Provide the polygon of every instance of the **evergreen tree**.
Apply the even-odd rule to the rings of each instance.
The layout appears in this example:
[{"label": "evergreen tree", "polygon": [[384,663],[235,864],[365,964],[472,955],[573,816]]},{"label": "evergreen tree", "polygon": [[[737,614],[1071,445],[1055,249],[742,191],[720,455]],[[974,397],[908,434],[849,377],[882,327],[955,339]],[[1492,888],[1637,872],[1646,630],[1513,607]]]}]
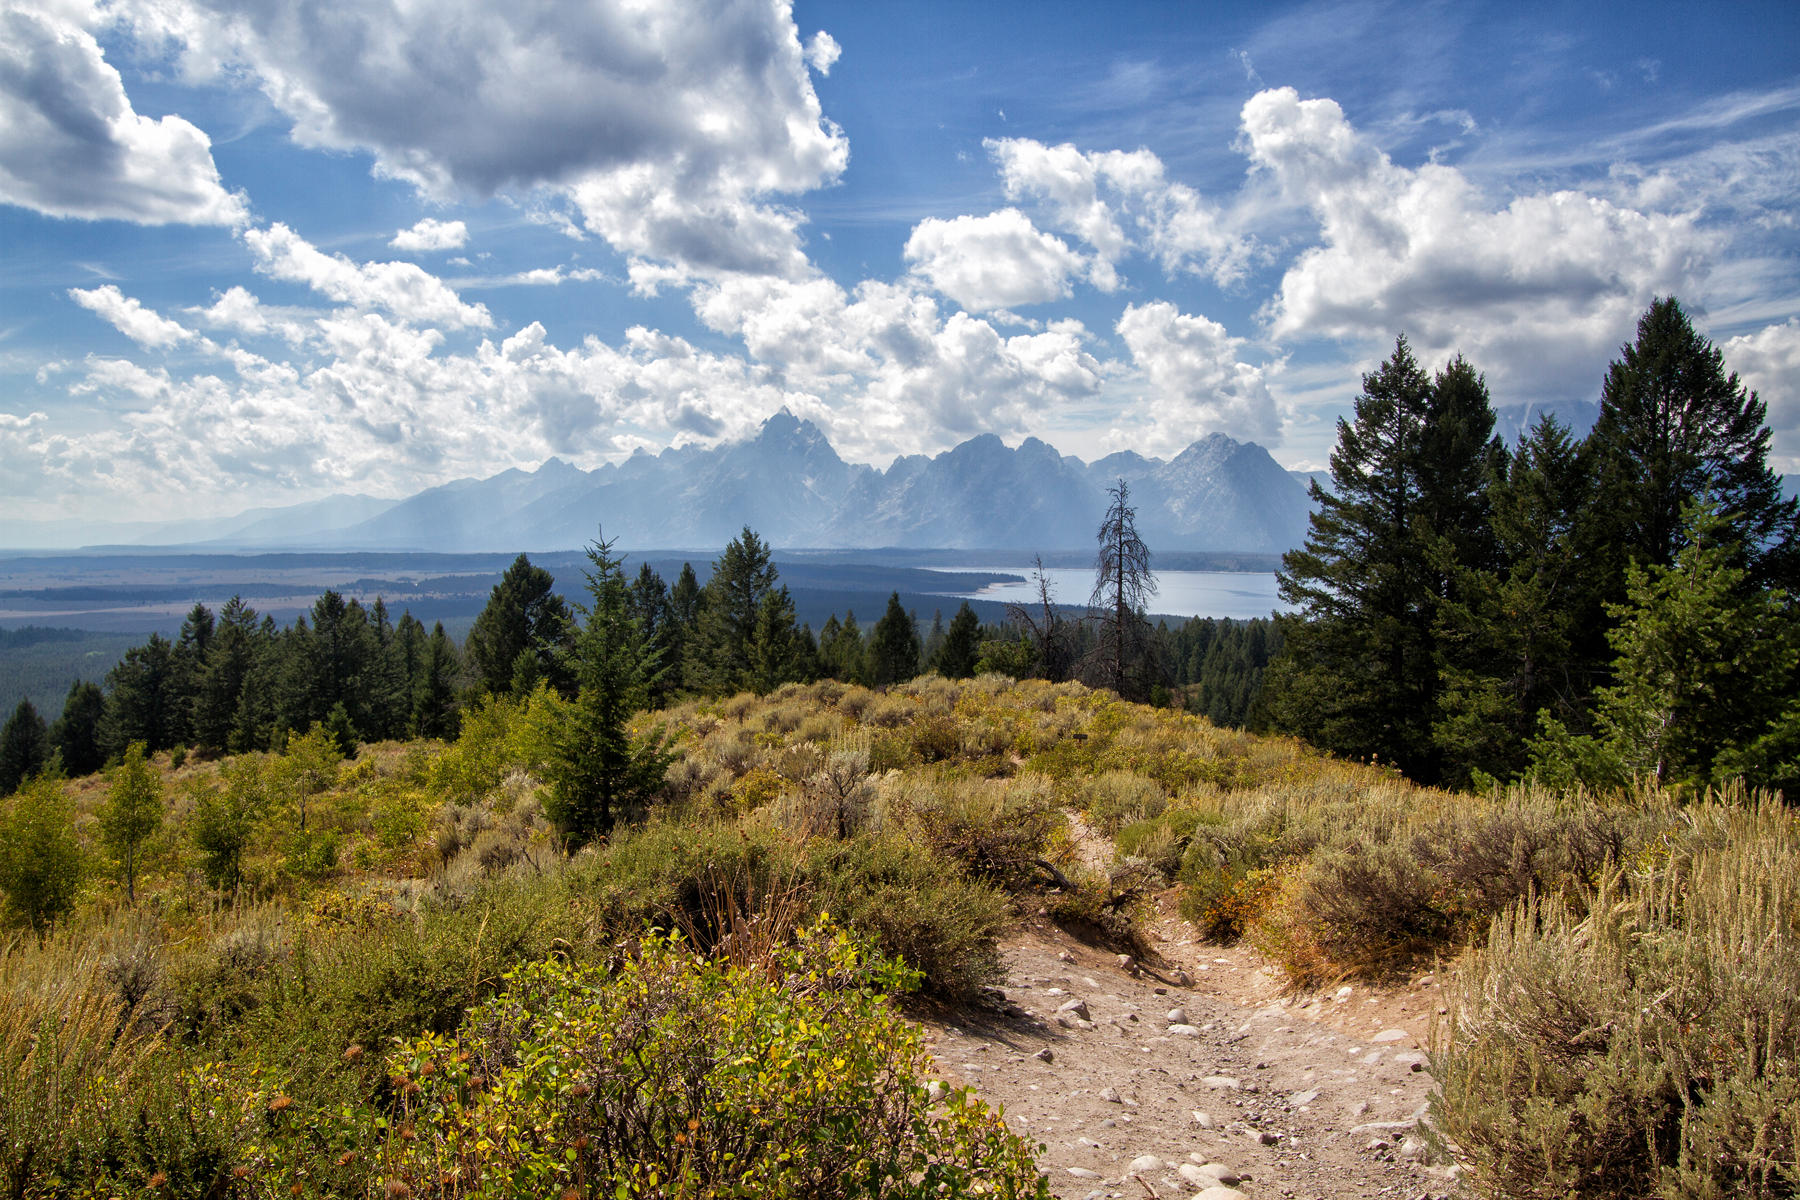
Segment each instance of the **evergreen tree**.
[{"label": "evergreen tree", "polygon": [[946,632],[936,660],[936,670],[946,678],[957,679],[969,678],[974,674],[980,648],[980,622],[971,606],[965,600],[954,615]]},{"label": "evergreen tree", "polygon": [[667,587],[659,574],[647,562],[642,564],[629,592],[628,601],[632,614],[637,621],[657,662],[665,666],[650,688],[649,708],[661,708],[666,706],[679,684],[679,674],[666,666],[679,661],[684,649],[684,629],[677,623]]},{"label": "evergreen tree", "polygon": [[144,843],[160,828],[164,814],[162,781],[155,769],[147,760],[145,743],[136,740],[127,747],[120,763],[112,772],[107,798],[98,812],[98,827],[102,842],[118,857],[127,887],[128,901],[135,903],[135,880],[139,870]]},{"label": "evergreen tree", "polygon": [[1751,767],[1752,785],[1791,786],[1794,764],[1773,751],[1792,750],[1790,726],[1800,691],[1800,626],[1782,591],[1747,586],[1747,555],[1729,519],[1705,505],[1690,508],[1674,565],[1627,568],[1627,601],[1613,610],[1620,620],[1609,636],[1617,652],[1614,683],[1598,692],[1597,738],[1571,736],[1559,722],[1546,718],[1533,749],[1537,770],[1553,783],[1579,777],[1590,783],[1618,785],[1638,777],[1694,787],[1719,784]]},{"label": "evergreen tree", "polygon": [[1339,442],[1331,457],[1332,490],[1311,487],[1315,505],[1305,546],[1284,555],[1278,588],[1302,619],[1288,621],[1284,656],[1271,671],[1268,702],[1277,724],[1337,753],[1386,757],[1417,777],[1431,779],[1439,772],[1432,725],[1437,714],[1440,656],[1434,627],[1451,579],[1471,565],[1460,559],[1470,538],[1480,556],[1479,497],[1462,495],[1494,460],[1491,411],[1479,379],[1460,359],[1440,375],[1434,388],[1401,336],[1391,357],[1365,379],[1352,422],[1339,419]]},{"label": "evergreen tree", "polygon": [[199,669],[193,700],[192,737],[196,743],[210,752],[219,753],[230,747],[232,733],[245,686],[254,663],[258,644],[257,613],[238,596],[233,596],[221,610]]},{"label": "evergreen tree", "polygon": [[20,785],[43,770],[50,755],[50,743],[45,722],[28,699],[22,699],[0,729],[0,797],[19,789]]},{"label": "evergreen tree", "polygon": [[752,661],[752,648],[765,597],[774,591],[778,575],[768,546],[747,525],[713,564],[713,572],[703,590],[698,626],[689,658],[691,683],[717,695],[752,689],[757,677]]},{"label": "evergreen tree", "polygon": [[256,626],[250,645],[250,665],[238,694],[238,706],[233,718],[227,749],[235,754],[260,749],[273,749],[284,727],[282,723],[283,696],[290,673],[288,666],[291,633],[279,631],[272,616],[266,616]]},{"label": "evergreen tree", "polygon": [[173,648],[167,639],[154,632],[144,645],[128,650],[120,663],[109,672],[106,681],[107,703],[101,726],[101,744],[108,757],[122,753],[132,742],[142,742],[150,752],[171,748],[175,743],[174,731],[181,725],[178,712],[179,700],[174,680]]},{"label": "evergreen tree", "polygon": [[941,609],[934,610],[932,625],[924,636],[921,655],[921,663],[928,669],[934,669],[943,646],[947,633]]},{"label": "evergreen tree", "polygon": [[1748,558],[1747,584],[1800,587],[1800,500],[1782,498],[1779,477],[1766,466],[1771,437],[1764,402],[1724,368],[1722,353],[1699,333],[1673,296],[1656,300],[1639,321],[1636,338],[1609,367],[1602,393],[1601,412],[1588,439],[1598,481],[1591,518],[1599,534],[1596,544],[1610,547],[1619,558],[1646,568],[1671,566],[1685,543],[1684,512],[1691,503],[1709,502],[1727,521]]},{"label": "evergreen tree", "polygon": [[760,604],[750,650],[751,688],[761,694],[769,693],[787,682],[805,680],[810,674],[818,653],[809,632],[804,633],[796,627],[796,612],[788,587],[782,586],[766,592]]},{"label": "evergreen tree", "polygon": [[1547,415],[1527,435],[1492,490],[1492,524],[1502,568],[1469,570],[1440,611],[1436,631],[1443,653],[1439,714],[1433,731],[1451,783],[1466,783],[1476,770],[1501,780],[1517,775],[1527,764],[1526,744],[1543,711],[1566,723],[1581,723],[1591,683],[1579,651],[1583,614],[1595,603],[1583,559],[1579,525],[1591,488],[1586,461],[1566,427]]},{"label": "evergreen tree", "polygon": [[1150,551],[1135,529],[1135,509],[1130,506],[1128,482],[1121,478],[1107,491],[1111,499],[1097,535],[1096,582],[1088,604],[1097,617],[1098,633],[1096,646],[1085,659],[1083,673],[1090,685],[1110,688],[1126,699],[1147,700],[1152,687],[1162,682],[1163,676],[1153,632],[1145,613],[1148,598],[1157,591],[1150,565]]},{"label": "evergreen tree", "polygon": [[410,680],[400,657],[396,632],[383,598],[378,596],[368,611],[368,625],[374,658],[365,666],[363,680],[363,723],[358,732],[365,740],[376,741],[405,737],[408,728],[411,704]]},{"label": "evergreen tree", "polygon": [[590,598],[585,622],[576,641],[575,658],[580,689],[557,736],[550,771],[552,790],[546,811],[568,840],[577,845],[607,833],[614,823],[646,805],[660,787],[671,756],[664,750],[661,735],[634,739],[629,728],[630,717],[644,705],[659,667],[630,606],[630,589],[610,542],[603,538],[589,545],[587,581]]},{"label": "evergreen tree", "polygon": [[871,686],[883,687],[913,679],[920,671],[920,646],[915,620],[901,605],[898,592],[890,595],[884,615],[879,619],[871,633],[868,648],[869,677]]},{"label": "evergreen tree", "polygon": [[839,624],[834,613],[821,630],[818,649],[818,657],[822,671],[830,677],[846,683],[866,683],[868,679],[867,645],[853,610],[847,609],[843,624]]},{"label": "evergreen tree", "polygon": [[49,774],[30,781],[0,808],[0,893],[4,893],[8,918],[12,923],[28,925],[39,936],[72,908],[81,885],[83,860],[75,831],[73,811],[60,780]]},{"label": "evergreen tree", "polygon": [[169,734],[172,745],[186,745],[194,740],[194,719],[196,703],[207,653],[215,632],[215,615],[202,603],[196,602],[185,617],[171,654],[171,685],[173,712]]},{"label": "evergreen tree", "polygon": [[574,677],[568,661],[574,621],[562,596],[553,591],[554,580],[548,571],[533,565],[525,554],[520,554],[491,591],[489,601],[473,625],[463,647],[480,689],[497,696],[512,693],[514,681],[520,676],[518,658],[529,651],[537,663],[526,675],[543,678],[565,696],[573,691]]},{"label": "evergreen tree", "polygon": [[59,756],[64,770],[72,777],[85,776],[99,770],[105,761],[100,742],[100,725],[105,709],[105,696],[99,686],[91,682],[79,680],[72,684],[65,700],[62,713],[48,731],[52,752]]},{"label": "evergreen tree", "polygon": [[412,726],[419,737],[450,739],[456,736],[460,722],[457,682],[461,669],[456,648],[441,622],[436,622],[425,647],[413,699]]}]

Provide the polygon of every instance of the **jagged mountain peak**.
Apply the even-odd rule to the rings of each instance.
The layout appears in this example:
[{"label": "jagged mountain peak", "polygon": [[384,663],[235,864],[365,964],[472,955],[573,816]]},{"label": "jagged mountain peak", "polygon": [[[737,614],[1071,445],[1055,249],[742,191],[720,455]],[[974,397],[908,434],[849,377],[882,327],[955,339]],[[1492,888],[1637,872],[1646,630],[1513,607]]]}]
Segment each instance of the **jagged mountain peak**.
[{"label": "jagged mountain peak", "polygon": [[880,546],[1045,551],[1087,547],[1107,503],[1105,489],[1121,476],[1130,482],[1142,533],[1157,548],[1275,553],[1297,545],[1304,533],[1309,503],[1303,489],[1259,446],[1216,434],[1198,440],[1169,463],[1124,450],[1089,465],[1033,436],[1012,447],[994,433],[977,435],[933,456],[903,455],[883,470],[844,461],[817,425],[783,408],[740,441],[709,447],[692,444],[586,472],[554,458],[533,472],[514,471],[421,493],[349,531],[346,544],[431,549],[551,549],[581,546],[602,526],[626,548],[717,548],[747,523],[775,545],[794,548]]}]

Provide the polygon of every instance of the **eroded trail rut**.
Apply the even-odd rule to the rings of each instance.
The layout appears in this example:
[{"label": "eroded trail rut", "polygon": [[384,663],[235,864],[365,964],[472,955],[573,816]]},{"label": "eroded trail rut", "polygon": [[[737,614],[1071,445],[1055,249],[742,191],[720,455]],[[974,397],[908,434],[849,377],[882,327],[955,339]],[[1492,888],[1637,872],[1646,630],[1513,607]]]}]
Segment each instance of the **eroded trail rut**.
[{"label": "eroded trail rut", "polygon": [[953,1024],[926,1021],[926,1032],[944,1080],[972,1085],[989,1102],[1003,1107],[1013,1129],[1046,1147],[1039,1160],[1059,1198],[1202,1195],[1207,1200],[1254,1198],[1446,1197],[1455,1194],[1450,1171],[1430,1164],[1417,1127],[1432,1087],[1420,1041],[1432,1013],[1429,991],[1387,993],[1378,1001],[1336,994],[1304,1004],[1276,997],[1267,980],[1215,988],[1215,974],[1246,973],[1248,956],[1205,960],[1211,948],[1180,942],[1164,927],[1166,980],[1122,966],[1117,956],[1084,945],[1042,925],[1021,934],[1006,947],[1005,1005],[964,1016]]}]

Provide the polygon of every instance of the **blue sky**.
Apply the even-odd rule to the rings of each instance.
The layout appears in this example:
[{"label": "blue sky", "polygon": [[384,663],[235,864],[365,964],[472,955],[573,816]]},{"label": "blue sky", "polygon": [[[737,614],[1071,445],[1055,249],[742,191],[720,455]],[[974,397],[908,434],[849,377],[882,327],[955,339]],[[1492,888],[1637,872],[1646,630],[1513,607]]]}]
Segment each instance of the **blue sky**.
[{"label": "blue sky", "polygon": [[977,4],[419,0],[0,0],[0,508],[17,518],[118,520],[217,514],[346,492],[390,496],[559,456],[587,467],[646,448],[741,437],[782,406],[819,423],[847,458],[879,464],[993,431],[1012,443],[1032,434],[1088,459],[1123,447],[1166,456],[1213,431],[1260,442],[1292,468],[1322,467],[1364,372],[1404,333],[1428,365],[1461,351],[1487,375],[1496,404],[1597,397],[1602,371],[1653,296],[1675,293],[1769,406],[1778,469],[1800,470],[1800,23],[1793,5]]}]

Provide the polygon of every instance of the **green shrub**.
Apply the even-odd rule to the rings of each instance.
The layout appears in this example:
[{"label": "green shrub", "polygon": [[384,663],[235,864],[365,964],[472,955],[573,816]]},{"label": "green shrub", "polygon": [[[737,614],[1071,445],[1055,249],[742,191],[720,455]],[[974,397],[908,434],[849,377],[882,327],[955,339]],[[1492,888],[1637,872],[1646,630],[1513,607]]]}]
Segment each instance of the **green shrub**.
[{"label": "green shrub", "polygon": [[733,1195],[785,1197],[1049,1196],[1029,1149],[965,1088],[934,1105],[919,1075],[929,1067],[920,1037],[881,998],[905,982],[899,969],[860,955],[848,939],[825,923],[803,933],[796,947],[762,964],[736,965],[697,959],[680,943],[654,936],[610,973],[551,960],[516,970],[505,995],[472,1015],[457,1038],[420,1038],[391,1055],[388,1068],[401,1085],[401,1134],[389,1142],[389,1194],[434,1194],[441,1178],[467,1180],[468,1196],[558,1195],[568,1189],[623,1198]]},{"label": "green shrub", "polygon": [[947,999],[966,999],[1002,974],[997,942],[1006,922],[1006,899],[993,887],[964,877],[955,866],[910,841],[891,834],[816,844],[807,866],[817,903],[843,924],[867,937],[878,950],[922,972],[924,990]]},{"label": "green shrub", "polygon": [[1446,1039],[1434,1052],[1440,1126],[1462,1149],[1478,1192],[1513,1197],[1790,1197],[1800,1183],[1800,873],[1794,869],[1800,838],[1790,811],[1768,802],[1734,811],[1712,803],[1688,815],[1686,844],[1637,879],[1622,868],[1608,869],[1585,916],[1561,898],[1522,902],[1494,923],[1487,944],[1458,971]]},{"label": "green shrub", "polygon": [[1136,821],[1159,816],[1167,806],[1167,795],[1157,783],[1137,774],[1121,771],[1108,771],[1092,778],[1079,791],[1079,802],[1091,824],[1100,831],[1110,836],[1126,825]]}]

